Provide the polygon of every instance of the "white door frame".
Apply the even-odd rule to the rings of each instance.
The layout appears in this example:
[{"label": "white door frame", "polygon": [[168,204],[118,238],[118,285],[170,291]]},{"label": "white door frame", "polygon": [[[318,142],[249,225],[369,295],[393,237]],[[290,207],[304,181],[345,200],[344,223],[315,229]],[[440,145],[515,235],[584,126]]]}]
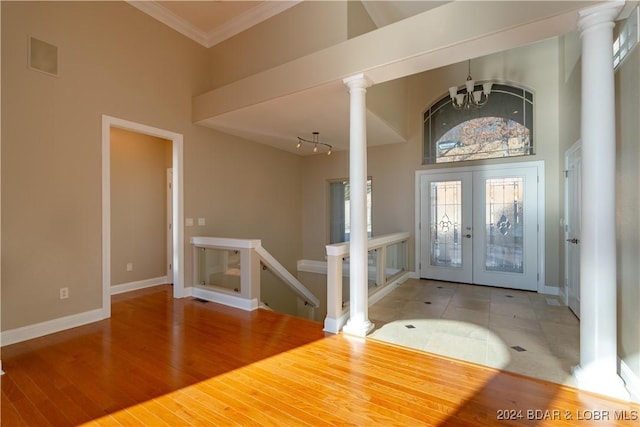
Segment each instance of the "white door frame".
[{"label": "white door frame", "polygon": [[534,167],[538,168],[538,175],[539,179],[538,186],[537,214],[538,218],[538,271],[539,277],[537,291],[541,293],[553,293],[555,288],[550,288],[545,285],[545,181],[545,162],[542,160],[538,161],[531,161],[504,163],[485,165],[430,169],[417,170],[415,177],[415,216],[414,214],[415,226],[414,242],[415,248],[415,268],[416,272],[415,277],[420,277],[420,271],[419,266],[422,258],[420,237],[421,203],[420,182],[423,175],[438,173],[453,173],[486,171],[524,167]]},{"label": "white door frame", "polygon": [[[112,127],[123,129],[169,140],[172,142],[172,150],[173,188],[172,195],[174,224],[183,224],[183,135],[169,131],[105,115],[102,115],[102,291],[102,306],[103,318],[111,317],[111,208],[110,185],[110,131]],[[173,298],[180,298],[184,296],[184,232],[182,226],[173,226]]]},{"label": "white door frame", "polygon": [[167,237],[167,241],[166,245],[167,253],[166,265],[167,269],[167,279],[172,278],[173,276],[173,230],[174,226],[173,221],[173,168],[167,168],[166,173],[166,182],[167,210],[166,209],[167,217],[166,229]]},{"label": "white door frame", "polygon": [[[577,140],[570,148],[565,151],[564,158],[565,173],[564,186],[564,227],[563,234],[565,239],[564,246],[564,281],[563,294],[565,305],[569,307],[579,319],[580,315],[579,283],[578,285],[577,307],[570,307],[570,290],[572,277],[570,276],[571,266],[571,261],[568,256],[572,244],[567,240],[577,237],[569,234],[569,230],[571,218],[569,218],[570,210],[570,199],[569,172],[569,160],[572,155],[582,148],[581,140]],[[578,203],[574,208],[580,211],[581,207],[581,203]],[[581,179],[576,182],[581,186]],[[578,277],[580,267],[578,264]]]}]

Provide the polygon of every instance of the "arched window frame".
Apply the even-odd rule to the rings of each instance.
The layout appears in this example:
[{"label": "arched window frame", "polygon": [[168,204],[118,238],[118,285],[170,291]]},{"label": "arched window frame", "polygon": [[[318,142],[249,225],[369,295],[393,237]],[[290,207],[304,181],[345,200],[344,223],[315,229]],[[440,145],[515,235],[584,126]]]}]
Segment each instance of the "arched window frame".
[{"label": "arched window frame", "polygon": [[[527,89],[510,84],[504,83],[500,84],[494,83],[487,104],[480,108],[474,108],[459,110],[454,109],[448,94],[440,98],[429,107],[423,114],[423,164],[432,164],[507,157],[526,156],[534,154],[533,110],[534,104],[533,93]],[[465,147],[460,141],[440,141],[441,137],[457,126],[472,119],[495,117],[507,120],[511,125],[515,122],[525,127],[528,131],[528,138],[523,137],[522,146],[517,149],[512,149],[510,144],[503,144],[505,148],[488,152],[481,151],[456,155],[450,154],[465,151],[459,147]],[[481,84],[479,83],[476,90],[481,90]],[[446,148],[441,144],[447,143]]]}]

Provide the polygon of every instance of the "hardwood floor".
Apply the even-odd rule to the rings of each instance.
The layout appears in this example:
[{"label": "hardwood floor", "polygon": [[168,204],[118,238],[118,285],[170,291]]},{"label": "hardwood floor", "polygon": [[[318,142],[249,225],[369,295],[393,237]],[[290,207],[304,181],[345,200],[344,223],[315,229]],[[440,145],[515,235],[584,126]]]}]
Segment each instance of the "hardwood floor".
[{"label": "hardwood floor", "polygon": [[6,374],[1,377],[1,426],[61,426],[86,424],[98,426],[279,425],[431,425],[436,426],[541,425],[639,425],[640,407],[554,384],[369,340],[351,339],[341,335],[325,335],[318,323],[262,310],[246,312],[192,299],[173,300],[169,285],[113,296],[112,319],[2,348],[2,362]]}]

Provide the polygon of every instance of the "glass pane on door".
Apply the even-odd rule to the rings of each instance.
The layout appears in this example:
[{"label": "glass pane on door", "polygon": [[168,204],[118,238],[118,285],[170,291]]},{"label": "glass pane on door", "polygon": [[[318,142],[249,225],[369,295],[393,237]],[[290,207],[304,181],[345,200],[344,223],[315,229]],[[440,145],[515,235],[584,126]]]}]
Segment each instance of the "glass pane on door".
[{"label": "glass pane on door", "polygon": [[486,247],[484,264],[486,271],[517,273],[523,273],[524,265],[524,235],[523,231],[524,181],[523,177],[507,177],[503,178],[486,179],[486,208],[485,241]]},{"label": "glass pane on door", "polygon": [[462,264],[461,235],[462,211],[461,207],[462,203],[462,181],[457,180],[453,181],[430,182],[430,204],[431,208],[430,223],[430,240],[431,244],[430,257],[430,266],[461,268]]}]

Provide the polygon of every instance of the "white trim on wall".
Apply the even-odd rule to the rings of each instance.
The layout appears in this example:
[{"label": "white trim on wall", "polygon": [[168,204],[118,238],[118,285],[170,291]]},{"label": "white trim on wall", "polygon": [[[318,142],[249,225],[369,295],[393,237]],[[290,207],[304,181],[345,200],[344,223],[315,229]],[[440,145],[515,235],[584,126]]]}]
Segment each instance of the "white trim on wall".
[{"label": "white trim on wall", "polygon": [[118,294],[160,285],[169,284],[169,276],[163,276],[161,277],[153,278],[121,284],[111,286],[111,295],[115,295]]},{"label": "white trim on wall", "polygon": [[103,319],[103,309],[96,309],[89,311],[59,318],[2,332],[1,341],[1,346],[9,345],[54,333],[95,322],[99,321]]},{"label": "white trim on wall", "polygon": [[325,261],[310,260],[306,259],[302,259],[297,261],[297,271],[313,273],[327,275],[327,262]]},{"label": "white trim on wall", "polygon": [[640,379],[632,370],[623,360],[619,359],[620,373],[621,377],[625,383],[626,388],[630,395],[632,402],[640,403]]},{"label": "white trim on wall", "polygon": [[195,298],[197,298],[212,302],[219,303],[228,306],[241,309],[247,311],[252,311],[259,308],[259,302],[256,298],[248,299],[222,291],[209,290],[196,287],[192,287],[191,295]]},{"label": "white trim on wall", "polygon": [[103,290],[102,307],[103,319],[111,316],[111,258],[110,254],[111,248],[111,208],[110,185],[110,129],[114,127],[166,139],[172,141],[173,195],[173,216],[174,220],[173,235],[173,290],[174,298],[182,298],[184,291],[184,241],[183,218],[184,214],[183,197],[183,135],[174,132],[141,124],[110,116],[102,115],[102,271],[102,286]]}]

